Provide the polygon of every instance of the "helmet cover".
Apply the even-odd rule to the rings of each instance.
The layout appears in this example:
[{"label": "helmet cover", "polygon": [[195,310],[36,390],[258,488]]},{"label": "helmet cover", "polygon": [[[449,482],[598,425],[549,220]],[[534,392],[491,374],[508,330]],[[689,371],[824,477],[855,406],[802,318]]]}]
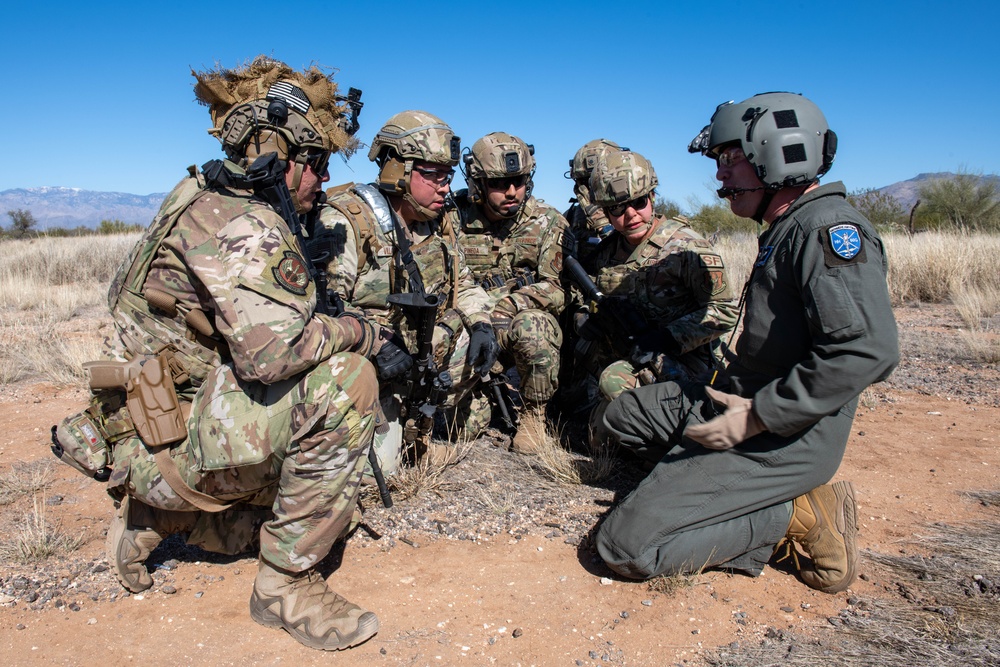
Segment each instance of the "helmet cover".
[{"label": "helmet cover", "polygon": [[658,179],[651,163],[639,153],[627,150],[606,150],[599,158],[591,174],[590,187],[594,204],[603,207],[612,207],[642,197],[654,191],[658,184]]}]

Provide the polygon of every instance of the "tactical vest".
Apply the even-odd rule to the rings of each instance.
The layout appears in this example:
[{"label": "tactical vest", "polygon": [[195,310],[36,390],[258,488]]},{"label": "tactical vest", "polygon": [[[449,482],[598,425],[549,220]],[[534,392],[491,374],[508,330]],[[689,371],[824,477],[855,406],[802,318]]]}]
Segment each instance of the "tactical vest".
[{"label": "tactical vest", "polygon": [[615,248],[615,244],[621,242],[621,235],[616,232],[603,241],[596,254],[596,262],[598,266],[595,282],[604,294],[617,294],[617,290],[631,273],[658,257],[661,249],[668,245],[679,231],[688,226],[688,219],[679,216],[672,219],[658,218],[659,224],[652,234],[637,247],[626,261],[617,263],[612,258]]},{"label": "tactical vest", "polygon": [[163,202],[157,214],[143,236],[117,270],[108,292],[108,306],[118,335],[129,352],[134,355],[154,355],[169,347],[188,375],[193,387],[198,387],[211,370],[221,364],[222,357],[218,346],[209,344],[186,323],[184,313],[176,312],[170,317],[150,304],[143,290],[150,267],[162,242],[173,229],[184,211],[207,190],[205,180],[192,165],[188,176],[178,183]]},{"label": "tactical vest", "polygon": [[[541,240],[539,236],[520,236],[510,233],[542,213],[536,199],[529,198],[515,220],[495,223],[486,219],[481,207],[472,203],[468,198],[466,190],[456,193],[460,226],[459,242],[465,255],[466,264],[470,269],[476,282],[491,294],[511,292],[512,279],[518,279],[529,285],[538,279],[537,269]],[[494,233],[495,225],[500,228]]]},{"label": "tactical vest", "polygon": [[[394,327],[399,323],[392,321],[387,302],[387,295],[406,291],[407,275],[399,271],[396,263],[397,246],[394,232],[383,229],[373,208],[358,191],[358,187],[370,187],[350,183],[327,190],[328,204],[348,219],[354,234],[358,257],[357,278],[350,301],[353,306],[363,309],[382,325]],[[457,289],[457,254],[454,250],[457,243],[452,225],[444,219],[437,222],[437,234],[433,234],[411,248],[417,261],[426,293],[444,293],[442,311],[454,307]],[[445,262],[439,261],[440,256],[446,258]]]}]

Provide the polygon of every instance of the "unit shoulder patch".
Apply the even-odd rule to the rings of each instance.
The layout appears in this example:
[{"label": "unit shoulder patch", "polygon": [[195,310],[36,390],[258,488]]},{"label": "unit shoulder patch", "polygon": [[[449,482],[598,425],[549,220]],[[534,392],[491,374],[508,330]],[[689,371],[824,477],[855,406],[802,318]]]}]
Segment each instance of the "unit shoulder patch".
[{"label": "unit shoulder patch", "polygon": [[277,266],[273,267],[272,271],[276,281],[283,289],[300,296],[304,296],[309,282],[309,274],[304,261],[298,254],[290,250],[286,250],[282,259],[279,260]]},{"label": "unit shoulder patch", "polygon": [[861,230],[857,225],[849,223],[841,223],[826,228],[821,232],[826,263],[828,267],[842,266],[849,263],[864,262],[866,258],[865,248],[863,243]]}]

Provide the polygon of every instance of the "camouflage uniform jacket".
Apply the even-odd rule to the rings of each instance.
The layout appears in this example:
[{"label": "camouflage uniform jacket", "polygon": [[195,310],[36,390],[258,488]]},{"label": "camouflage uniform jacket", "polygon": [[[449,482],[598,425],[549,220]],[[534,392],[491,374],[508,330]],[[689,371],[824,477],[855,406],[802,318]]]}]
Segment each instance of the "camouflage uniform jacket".
[{"label": "camouflage uniform jacket", "polygon": [[[619,233],[615,232],[605,239],[592,258],[592,268],[596,266],[596,283],[603,293],[610,296],[624,296],[645,318],[648,323],[668,332],[680,348],[682,354],[688,353],[720,337],[736,325],[738,310],[721,258],[710,243],[691,229],[684,218],[667,219],[656,215],[652,233],[636,247],[630,246]],[[627,253],[627,260],[615,259]]]},{"label": "camouflage uniform jacket", "polygon": [[560,281],[565,245],[571,242],[571,236],[566,234],[568,224],[556,209],[533,197],[529,197],[515,218],[499,222],[491,222],[484,215],[481,207],[468,199],[467,190],[456,193],[457,208],[448,212],[445,217],[459,228],[459,241],[475,278],[489,293],[493,303],[508,294],[519,312],[538,308],[558,317],[565,307],[565,293]]},{"label": "camouflage uniform jacket", "polygon": [[[356,342],[353,327],[316,312],[315,286],[310,279],[298,243],[284,221],[269,205],[255,198],[251,192],[206,188],[199,178],[184,179],[167,198],[159,214],[121,268],[112,284],[109,303],[122,346],[132,354],[151,354],[168,345],[177,350],[196,387],[208,372],[224,360],[231,360],[237,375],[244,380],[271,384],[308,370]],[[210,337],[195,333],[185,322],[185,315],[193,311],[203,312],[216,332]],[[171,315],[149,304],[145,296],[156,290],[176,299],[176,314]],[[183,199],[190,201],[180,212],[163,213]]]},{"label": "camouflage uniform jacket", "polygon": [[[384,233],[369,205],[351,186],[328,189],[329,203],[322,208],[320,218],[324,233],[330,233],[334,236],[335,257],[329,266],[330,286],[352,307],[361,309],[374,320],[401,333],[408,346],[415,345],[415,324],[387,304],[390,293],[410,292],[408,274],[397,265],[398,247],[394,233]],[[456,312],[467,329],[477,323],[489,323],[489,297],[476,283],[446,221],[431,221],[431,235],[412,244],[411,249],[426,293],[444,296],[439,319],[444,317],[446,311]],[[454,332],[456,323],[448,322]]]},{"label": "camouflage uniform jacket", "polygon": [[576,241],[576,257],[582,262],[586,262],[596,249],[602,240],[611,233],[613,229],[602,208],[590,202],[585,193],[577,191],[577,196],[570,200],[571,205],[564,214],[570,230]]}]

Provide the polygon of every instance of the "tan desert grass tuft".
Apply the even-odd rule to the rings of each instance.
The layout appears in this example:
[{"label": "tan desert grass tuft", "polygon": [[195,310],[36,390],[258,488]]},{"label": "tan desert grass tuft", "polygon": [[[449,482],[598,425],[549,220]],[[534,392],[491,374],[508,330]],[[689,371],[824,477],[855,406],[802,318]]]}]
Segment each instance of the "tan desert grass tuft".
[{"label": "tan desert grass tuft", "polygon": [[530,463],[546,477],[558,483],[570,485],[593,484],[609,478],[617,469],[618,460],[616,455],[617,449],[607,443],[591,444],[592,438],[588,438],[588,454],[584,456],[570,451],[564,443],[560,427],[546,426],[545,433],[535,435],[540,446]]},{"label": "tan desert grass tuft", "polygon": [[75,551],[83,542],[83,536],[70,536],[62,530],[60,525],[50,523],[46,518],[44,500],[36,493],[33,498],[33,510],[22,517],[13,530],[0,539],[0,559],[8,562],[13,561],[27,563],[42,561],[54,555],[64,555]]},{"label": "tan desert grass tuft", "polygon": [[7,505],[23,497],[39,492],[48,486],[53,481],[55,458],[49,459],[40,459],[28,462],[14,462],[9,470],[0,475],[0,505]]},{"label": "tan desert grass tuft", "polygon": [[413,464],[402,466],[396,475],[386,481],[399,495],[399,499],[403,500],[416,497],[421,494],[431,492],[439,494],[457,489],[457,485],[444,474],[448,467],[465,458],[469,453],[474,445],[474,441],[463,440],[452,444],[444,442],[444,446],[456,447],[456,455],[453,460],[443,464],[432,462],[430,456],[424,455]]},{"label": "tan desert grass tuft", "polygon": [[488,511],[497,516],[503,516],[515,510],[520,506],[517,491],[500,483],[494,479],[490,479],[489,482],[477,488],[477,495]]},{"label": "tan desert grass tuft", "polygon": [[884,239],[889,261],[889,287],[894,306],[909,302],[941,302],[950,298],[953,285],[962,284],[971,289],[981,290],[996,286],[997,260],[1000,255],[1000,235],[977,233],[952,233],[928,232],[911,236],[904,234],[887,234]]}]

